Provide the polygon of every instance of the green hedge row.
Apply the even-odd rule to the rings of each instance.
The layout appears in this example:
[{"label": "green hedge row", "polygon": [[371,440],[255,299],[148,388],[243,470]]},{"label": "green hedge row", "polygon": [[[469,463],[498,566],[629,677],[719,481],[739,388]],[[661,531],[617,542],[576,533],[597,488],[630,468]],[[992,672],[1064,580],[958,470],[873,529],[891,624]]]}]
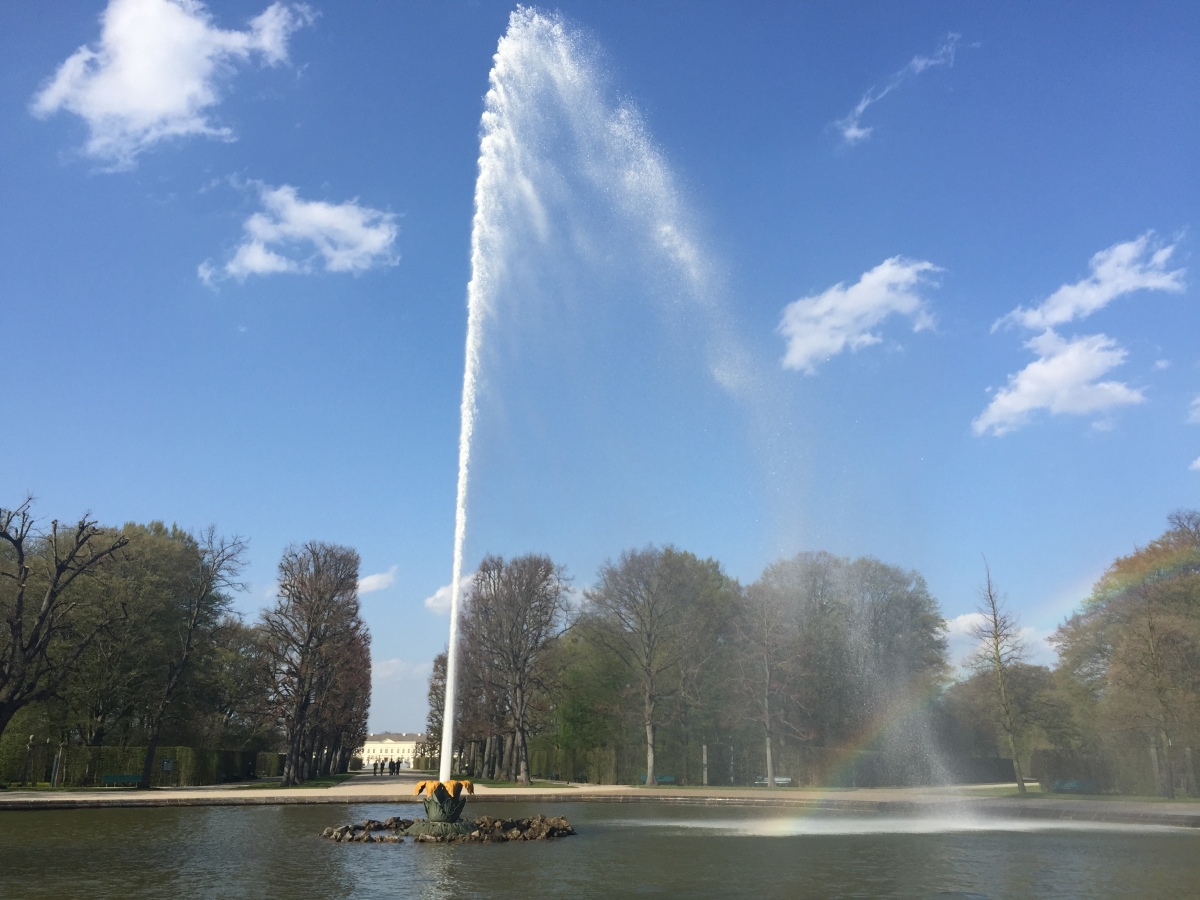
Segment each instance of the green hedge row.
[{"label": "green hedge row", "polygon": [[[60,752],[58,747],[39,744],[27,753],[24,747],[13,753],[12,748],[0,758],[0,782],[30,781],[48,783],[53,777],[57,785],[100,786],[104,775],[140,775],[145,757],[145,747],[67,747]],[[229,750],[214,751],[183,747],[158,747],[154,758],[151,782],[153,786],[185,786],[214,784],[281,775],[283,754]]]}]

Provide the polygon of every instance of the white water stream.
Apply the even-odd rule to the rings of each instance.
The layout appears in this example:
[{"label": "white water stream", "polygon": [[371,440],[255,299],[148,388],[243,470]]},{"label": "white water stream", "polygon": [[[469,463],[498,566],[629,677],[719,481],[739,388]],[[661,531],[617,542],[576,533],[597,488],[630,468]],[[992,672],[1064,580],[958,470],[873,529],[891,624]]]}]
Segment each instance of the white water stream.
[{"label": "white water stream", "polygon": [[485,337],[502,304],[506,321],[527,320],[542,276],[559,274],[580,258],[612,258],[651,285],[662,316],[699,353],[711,378],[728,394],[761,406],[761,375],[735,335],[729,315],[719,299],[709,258],[697,237],[668,163],[650,138],[637,109],[611,95],[595,44],[557,15],[518,6],[494,56],[481,124],[481,141],[471,241],[471,276],[467,291],[468,319],[461,414],[446,689],[439,777],[446,781],[451,775],[457,683],[459,616],[462,603],[468,500]]}]

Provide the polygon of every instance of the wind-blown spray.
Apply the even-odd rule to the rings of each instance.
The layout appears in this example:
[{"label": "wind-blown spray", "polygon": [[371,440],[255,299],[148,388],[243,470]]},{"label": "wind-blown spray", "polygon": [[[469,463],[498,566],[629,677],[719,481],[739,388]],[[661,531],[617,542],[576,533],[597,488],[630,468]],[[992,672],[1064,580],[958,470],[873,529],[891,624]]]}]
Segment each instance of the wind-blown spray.
[{"label": "wind-blown spray", "polygon": [[[483,115],[471,245],[471,277],[467,291],[468,317],[461,415],[449,639],[440,769],[441,781],[450,778],[454,740],[459,622],[471,465],[487,329],[502,304],[506,317],[529,322],[528,309],[517,309],[539,294],[540,281],[581,259],[619,258],[623,270],[644,272],[666,322],[689,338],[688,346],[698,348],[711,378],[732,396],[760,404],[762,375],[733,333],[731,320],[717,297],[712,269],[664,157],[653,143],[635,107],[610,97],[596,46],[557,15],[518,6],[495,53]],[[603,242],[609,255],[595,250]]]}]

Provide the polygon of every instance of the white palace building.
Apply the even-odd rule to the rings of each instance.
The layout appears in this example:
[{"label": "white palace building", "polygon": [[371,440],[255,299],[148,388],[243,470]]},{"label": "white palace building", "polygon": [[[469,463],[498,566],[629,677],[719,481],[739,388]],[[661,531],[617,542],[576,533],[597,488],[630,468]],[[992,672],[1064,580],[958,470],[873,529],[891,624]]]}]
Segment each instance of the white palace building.
[{"label": "white palace building", "polygon": [[385,733],[369,734],[363,746],[355,755],[362,759],[364,768],[370,769],[375,762],[399,761],[403,767],[411,768],[420,747],[426,743],[428,735],[421,733]]}]

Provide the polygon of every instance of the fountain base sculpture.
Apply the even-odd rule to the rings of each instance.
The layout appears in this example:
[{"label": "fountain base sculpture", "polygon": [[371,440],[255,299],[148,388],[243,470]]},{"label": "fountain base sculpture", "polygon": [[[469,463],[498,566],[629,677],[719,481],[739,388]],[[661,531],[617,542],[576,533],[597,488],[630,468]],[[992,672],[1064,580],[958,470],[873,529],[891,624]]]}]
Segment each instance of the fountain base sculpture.
[{"label": "fountain base sculpture", "polygon": [[440,781],[419,781],[413,793],[419,796],[423,791],[427,795],[423,802],[427,817],[425,821],[417,820],[405,831],[406,835],[416,838],[425,835],[441,838],[469,834],[476,829],[474,825],[459,820],[466,803],[466,794],[474,794],[473,782],[451,780],[444,783]]},{"label": "fountain base sculpture", "polygon": [[[428,817],[424,820],[409,820],[392,817],[385,821],[367,820],[360,825],[344,825],[337,828],[326,828],[321,836],[338,842],[377,843],[401,843],[406,835],[418,842],[457,843],[461,842],[490,843],[550,839],[573,835],[575,831],[564,817],[547,817],[540,815],[528,819],[510,820],[486,816],[474,821],[460,819],[466,800],[465,793],[475,793],[471,781],[422,781],[417,784],[414,794],[426,793],[424,804]],[[374,836],[375,831],[389,831],[388,835]]]}]

